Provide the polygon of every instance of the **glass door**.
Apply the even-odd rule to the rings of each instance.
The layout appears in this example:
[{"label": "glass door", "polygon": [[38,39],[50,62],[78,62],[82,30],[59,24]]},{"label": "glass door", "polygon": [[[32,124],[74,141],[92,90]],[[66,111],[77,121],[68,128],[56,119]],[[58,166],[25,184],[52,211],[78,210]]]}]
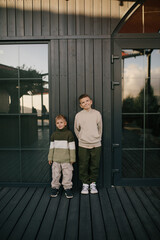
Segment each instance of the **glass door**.
[{"label": "glass door", "polygon": [[130,184],[141,185],[150,183],[155,184],[160,180],[160,48],[154,48],[152,47],[148,48],[134,47],[126,48],[122,46],[118,49],[120,55],[118,61],[114,61],[114,70],[119,68],[119,75],[118,77],[117,69],[114,75],[115,80],[114,81],[120,85],[114,87],[113,94],[114,111],[113,115],[114,121],[114,134],[113,132],[114,139],[113,146],[114,164],[113,166],[114,184]]}]

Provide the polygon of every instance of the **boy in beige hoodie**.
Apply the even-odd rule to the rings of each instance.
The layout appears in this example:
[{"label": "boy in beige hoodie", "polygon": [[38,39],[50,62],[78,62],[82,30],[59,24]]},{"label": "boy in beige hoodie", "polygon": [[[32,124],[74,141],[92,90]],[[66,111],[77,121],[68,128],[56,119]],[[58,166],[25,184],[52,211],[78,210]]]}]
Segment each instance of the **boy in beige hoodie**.
[{"label": "boy in beige hoodie", "polygon": [[99,170],[99,166],[101,151],[101,147],[102,125],[102,118],[100,112],[96,110],[91,108],[92,104],[92,100],[89,95],[85,94],[82,94],[79,98],[79,100],[80,106],[83,110],[76,114],[75,118],[74,129],[76,135],[78,139],[78,143],[79,147],[78,149],[79,163],[79,177],[83,184],[81,193],[84,194],[88,194],[89,192],[89,185],[91,194],[98,193],[98,191],[96,187],[96,183],[98,176]]}]

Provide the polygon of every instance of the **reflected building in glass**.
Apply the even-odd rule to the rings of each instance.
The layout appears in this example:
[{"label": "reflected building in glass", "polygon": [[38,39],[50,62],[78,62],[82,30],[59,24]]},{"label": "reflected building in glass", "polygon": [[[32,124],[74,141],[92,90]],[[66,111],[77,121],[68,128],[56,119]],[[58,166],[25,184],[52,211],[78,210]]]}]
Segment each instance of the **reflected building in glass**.
[{"label": "reflected building in glass", "polygon": [[[1,137],[0,144],[0,154],[1,168],[5,168],[1,175],[0,181],[27,182],[48,182],[49,178],[48,164],[46,160],[48,152],[49,142],[49,93],[48,70],[48,44],[22,44],[18,45],[0,45],[0,103],[0,126],[1,124],[0,133]],[[5,167],[7,163],[8,168]]]}]

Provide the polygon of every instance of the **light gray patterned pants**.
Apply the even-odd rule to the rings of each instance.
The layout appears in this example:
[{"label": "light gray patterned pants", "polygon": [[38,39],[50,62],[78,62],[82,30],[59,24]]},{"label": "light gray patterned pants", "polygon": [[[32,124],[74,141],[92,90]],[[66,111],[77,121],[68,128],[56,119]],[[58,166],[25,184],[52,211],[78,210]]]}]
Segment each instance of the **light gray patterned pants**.
[{"label": "light gray patterned pants", "polygon": [[73,184],[72,181],[73,171],[73,167],[71,163],[61,163],[53,162],[52,167],[52,178],[51,187],[54,188],[59,189],[60,185],[61,185],[60,180],[62,174],[62,184],[65,190],[66,189],[71,189]]}]

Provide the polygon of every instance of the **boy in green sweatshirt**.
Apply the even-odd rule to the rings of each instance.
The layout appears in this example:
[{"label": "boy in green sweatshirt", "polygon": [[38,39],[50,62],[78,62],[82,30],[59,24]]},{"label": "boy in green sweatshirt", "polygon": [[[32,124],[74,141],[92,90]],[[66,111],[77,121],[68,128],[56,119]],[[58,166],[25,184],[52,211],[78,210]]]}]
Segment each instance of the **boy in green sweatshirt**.
[{"label": "boy in green sweatshirt", "polygon": [[101,151],[101,147],[102,125],[102,118],[100,112],[96,110],[91,108],[92,104],[92,100],[89,95],[85,94],[82,94],[79,98],[79,100],[80,106],[83,110],[76,114],[75,118],[74,129],[76,135],[78,139],[78,143],[79,147],[78,149],[79,163],[79,177],[83,184],[81,193],[84,194],[88,194],[89,192],[89,186],[90,188],[90,192],[93,194],[98,193],[98,191],[96,187],[96,183],[98,176],[99,170],[99,166]]},{"label": "boy in green sweatshirt", "polygon": [[75,144],[74,137],[71,131],[67,129],[67,122],[64,116],[62,115],[58,115],[55,120],[56,124],[56,131],[52,133],[49,152],[48,157],[48,161],[51,166],[52,164],[52,172],[51,193],[51,197],[55,197],[58,195],[61,182],[60,184],[61,170],[63,175],[62,182],[63,187],[64,187],[66,197],[68,198],[72,198],[73,197],[72,188],[72,176],[73,168],[72,164],[76,161],[75,154]]}]

